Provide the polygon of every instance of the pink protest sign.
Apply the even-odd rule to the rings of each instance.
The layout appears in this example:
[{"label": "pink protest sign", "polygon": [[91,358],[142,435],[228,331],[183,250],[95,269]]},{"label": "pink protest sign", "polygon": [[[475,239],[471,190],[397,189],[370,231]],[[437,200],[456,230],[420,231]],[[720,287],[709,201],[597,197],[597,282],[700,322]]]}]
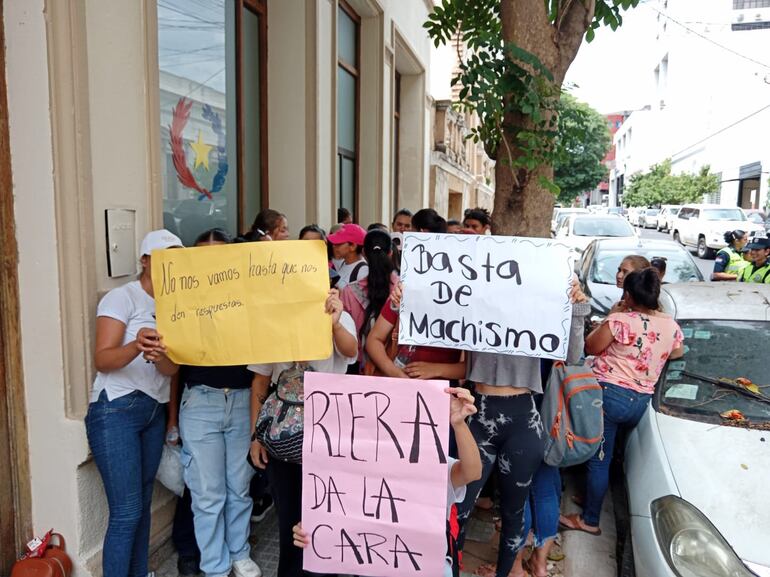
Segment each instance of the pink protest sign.
[{"label": "pink protest sign", "polygon": [[449,424],[449,396],[443,392],[447,382],[340,375],[307,372],[304,381],[305,404],[303,458],[302,525],[312,540],[304,552],[304,569],[312,572],[382,577],[422,575],[436,577],[443,574],[446,550],[446,519],[448,474],[447,455]]}]

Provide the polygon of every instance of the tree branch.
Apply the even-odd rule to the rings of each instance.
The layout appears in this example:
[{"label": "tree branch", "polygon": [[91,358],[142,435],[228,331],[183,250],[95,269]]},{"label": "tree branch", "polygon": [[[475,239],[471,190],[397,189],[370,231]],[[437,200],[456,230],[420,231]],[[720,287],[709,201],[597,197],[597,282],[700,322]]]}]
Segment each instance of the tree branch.
[{"label": "tree branch", "polygon": [[575,58],[579,49],[586,31],[593,20],[595,11],[596,0],[582,0],[574,1],[570,0],[565,7],[565,11],[561,14],[560,21],[555,31],[555,41],[559,54],[557,69],[553,70],[555,79],[560,86],[570,65]]}]

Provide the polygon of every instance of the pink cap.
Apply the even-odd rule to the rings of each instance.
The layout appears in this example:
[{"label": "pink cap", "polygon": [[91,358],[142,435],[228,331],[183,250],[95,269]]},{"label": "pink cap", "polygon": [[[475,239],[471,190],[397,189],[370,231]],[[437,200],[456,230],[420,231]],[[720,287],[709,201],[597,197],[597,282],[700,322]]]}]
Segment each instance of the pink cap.
[{"label": "pink cap", "polygon": [[360,225],[350,223],[343,225],[343,227],[336,232],[328,236],[328,241],[334,245],[349,243],[353,243],[360,246],[363,246],[366,232]]}]

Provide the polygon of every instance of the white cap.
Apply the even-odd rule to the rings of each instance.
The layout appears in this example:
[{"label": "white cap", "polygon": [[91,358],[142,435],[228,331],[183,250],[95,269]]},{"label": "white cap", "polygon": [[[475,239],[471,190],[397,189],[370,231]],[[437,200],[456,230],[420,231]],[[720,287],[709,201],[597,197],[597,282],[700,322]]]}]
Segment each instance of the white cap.
[{"label": "white cap", "polygon": [[151,255],[152,251],[165,249],[175,247],[179,248],[183,247],[183,243],[177,236],[165,229],[152,231],[145,236],[140,247],[140,256]]}]

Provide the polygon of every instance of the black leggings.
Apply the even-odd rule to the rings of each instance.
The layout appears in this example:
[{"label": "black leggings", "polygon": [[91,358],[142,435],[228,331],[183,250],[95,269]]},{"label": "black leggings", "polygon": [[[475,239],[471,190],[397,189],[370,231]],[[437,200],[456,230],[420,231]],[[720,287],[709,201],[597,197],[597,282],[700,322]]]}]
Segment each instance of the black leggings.
[{"label": "black leggings", "polygon": [[497,564],[497,577],[507,577],[513,565],[516,555],[526,542],[524,513],[532,479],[543,458],[545,437],[542,423],[531,393],[511,396],[476,395],[477,413],[470,417],[469,427],[479,447],[482,463],[482,478],[468,485],[465,500],[457,507],[461,531],[458,545],[461,550],[464,542],[464,528],[482,488],[494,469],[498,470],[498,486],[501,498],[500,505],[502,524]]},{"label": "black leggings", "polygon": [[[267,472],[271,491],[274,501],[278,518],[279,530],[279,562],[277,577],[299,577],[320,575],[302,570],[303,550],[293,544],[293,526],[301,520],[302,475],[302,468],[300,464],[289,463],[270,457],[268,461]],[[330,575],[326,577],[337,577]]]}]

